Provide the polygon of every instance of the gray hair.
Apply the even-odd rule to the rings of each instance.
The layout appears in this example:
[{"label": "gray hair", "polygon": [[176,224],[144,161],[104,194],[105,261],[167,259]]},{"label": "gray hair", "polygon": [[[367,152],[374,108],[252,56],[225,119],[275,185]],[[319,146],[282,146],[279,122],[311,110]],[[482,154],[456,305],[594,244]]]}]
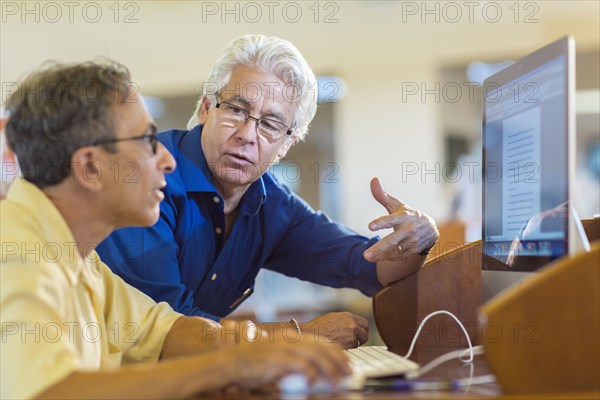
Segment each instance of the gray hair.
[{"label": "gray hair", "polygon": [[[87,62],[79,64],[68,64],[52,63],[29,75],[7,101],[6,108],[10,115],[6,127],[6,134],[9,146],[16,154],[23,177],[28,181],[42,188],[60,183],[71,174],[71,157],[77,149],[99,141],[114,138],[114,120],[111,108],[116,104],[125,103],[132,93],[129,70],[119,63],[104,59],[94,62]],[[114,145],[106,145],[107,151],[114,151]]]},{"label": "gray hair", "polygon": [[273,74],[286,85],[286,90],[291,87],[293,101],[298,102],[293,118],[292,126],[293,134],[302,140],[308,132],[308,127],[316,112],[317,86],[316,79],[309,65],[299,51],[291,42],[275,37],[267,37],[263,35],[245,35],[234,40],[226,47],[212,69],[203,87],[203,93],[199,100],[195,111],[188,123],[188,129],[191,129],[199,123],[199,116],[205,96],[213,96],[215,100],[220,91],[228,82],[234,69],[240,65],[256,68]]}]

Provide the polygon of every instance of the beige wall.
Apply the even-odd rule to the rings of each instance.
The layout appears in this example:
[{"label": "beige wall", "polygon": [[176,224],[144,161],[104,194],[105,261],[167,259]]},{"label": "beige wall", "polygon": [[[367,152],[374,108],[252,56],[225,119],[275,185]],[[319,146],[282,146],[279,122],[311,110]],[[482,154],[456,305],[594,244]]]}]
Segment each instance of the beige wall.
[{"label": "beige wall", "polygon": [[[342,182],[342,219],[352,227],[362,232],[368,232],[367,225],[369,221],[381,215],[385,210],[370,195],[369,182],[372,177],[378,176],[387,192],[404,202],[422,209],[435,217],[441,216],[445,207],[440,201],[441,186],[436,184],[431,177],[424,182],[419,174],[402,177],[402,168],[408,169],[408,163],[432,165],[441,159],[441,137],[436,103],[422,103],[420,97],[412,96],[408,102],[403,102],[398,89],[403,81],[402,71],[379,74],[375,73],[369,77],[359,71],[347,75],[348,93],[339,106],[336,142]],[[411,76],[413,81],[435,82],[435,71],[422,70],[417,73],[407,72],[405,76]]]},{"label": "beige wall", "polygon": [[[434,175],[427,175],[424,182],[415,174],[402,183],[402,163],[425,163],[428,169],[443,161],[442,136],[440,104],[429,98],[423,103],[417,95],[404,102],[401,93],[402,83],[413,82],[433,87],[440,79],[440,70],[446,66],[465,65],[472,60],[497,61],[519,57],[566,34],[574,34],[580,51],[599,52],[600,7],[597,1],[556,1],[528,2],[475,2],[475,11],[472,19],[463,2],[456,2],[464,15],[456,22],[449,21],[451,8],[437,16],[418,11],[411,15],[407,6],[422,8],[424,2],[376,1],[318,2],[320,13],[315,23],[314,2],[275,2],[280,10],[288,4],[297,4],[304,13],[298,22],[287,21],[278,10],[270,21],[263,2],[256,2],[264,14],[257,22],[248,21],[251,14],[241,15],[245,2],[227,2],[227,8],[240,10],[239,15],[207,14],[209,7],[221,7],[224,2],[162,1],[120,2],[120,15],[116,19],[112,2],[96,2],[104,14],[98,22],[91,23],[83,18],[81,10],[90,2],[77,2],[72,24],[64,6],[62,18],[56,22],[48,21],[52,10],[44,10],[44,2],[28,2],[33,13],[23,13],[22,2],[2,1],[0,76],[2,82],[2,100],[6,94],[6,86],[46,60],[77,61],[106,55],[128,65],[143,94],[168,97],[190,95],[197,92],[212,63],[226,42],[243,33],[262,33],[284,37],[294,42],[305,55],[317,74],[333,73],[343,78],[348,86],[346,96],[335,108],[335,162],[340,165],[341,219],[355,229],[366,232],[366,224],[384,210],[369,195],[369,179],[378,175],[388,191],[407,203],[421,208],[438,219],[444,217],[448,208],[448,188],[437,182]],[[482,8],[500,4],[503,16],[494,22],[483,17]],[[443,10],[448,2],[426,2],[428,8]],[[133,23],[125,23],[125,17],[134,10]],[[333,23],[325,23],[325,16],[333,12]],[[519,16],[515,15],[514,4],[518,4]]]}]

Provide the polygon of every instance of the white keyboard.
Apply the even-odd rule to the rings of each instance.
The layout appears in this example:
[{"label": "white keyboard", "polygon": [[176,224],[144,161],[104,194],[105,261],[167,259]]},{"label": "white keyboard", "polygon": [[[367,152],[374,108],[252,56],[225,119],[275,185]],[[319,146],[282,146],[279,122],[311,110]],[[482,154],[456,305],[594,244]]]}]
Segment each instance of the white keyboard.
[{"label": "white keyboard", "polygon": [[353,349],[345,350],[350,360],[354,375],[361,375],[367,378],[380,378],[392,376],[403,375],[410,371],[413,371],[419,368],[419,365],[412,361],[389,351],[387,351],[387,347],[383,346],[366,346]]}]

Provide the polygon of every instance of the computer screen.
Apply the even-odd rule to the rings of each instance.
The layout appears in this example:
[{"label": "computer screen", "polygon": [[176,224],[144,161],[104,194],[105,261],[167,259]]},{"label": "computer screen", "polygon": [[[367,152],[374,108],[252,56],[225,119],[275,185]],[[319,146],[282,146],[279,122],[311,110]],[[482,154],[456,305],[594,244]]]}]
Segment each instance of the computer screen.
[{"label": "computer screen", "polygon": [[497,271],[534,271],[549,262],[569,253],[570,222],[569,215],[570,186],[573,180],[572,153],[574,146],[573,118],[574,70],[574,44],[572,38],[564,38],[529,55],[487,79],[483,87],[483,222],[482,227],[483,269]]}]

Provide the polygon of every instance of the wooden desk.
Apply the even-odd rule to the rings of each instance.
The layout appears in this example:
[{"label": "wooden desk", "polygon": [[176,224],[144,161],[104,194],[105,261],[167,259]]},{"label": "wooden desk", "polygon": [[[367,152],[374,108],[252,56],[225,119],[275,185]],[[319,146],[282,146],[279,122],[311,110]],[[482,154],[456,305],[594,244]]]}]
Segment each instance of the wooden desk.
[{"label": "wooden desk", "polygon": [[[429,260],[422,269],[380,290],[373,298],[373,313],[380,335],[390,350],[399,355],[406,354],[420,322],[433,311],[442,310],[450,311],[460,319],[465,326],[472,341],[476,343],[478,327],[477,309],[481,304],[481,255],[482,251],[481,240],[452,250]],[[417,357],[421,351],[433,348],[441,349],[440,354],[449,349],[460,347],[464,348],[467,344],[461,331],[450,317],[443,315],[433,316],[423,331],[415,349]]]},{"label": "wooden desk", "polygon": [[[497,383],[489,383],[466,386],[456,391],[424,391],[406,392],[378,391],[368,390],[339,393],[331,393],[313,394],[308,396],[300,394],[288,395],[273,392],[269,393],[236,393],[207,395],[195,397],[197,399],[254,399],[259,400],[284,398],[290,400],[313,399],[349,399],[353,400],[372,399],[483,399],[513,400],[536,399],[600,399],[600,393],[583,393],[547,394],[521,396],[511,395],[504,395]],[[457,360],[452,360],[437,367],[422,377],[425,379],[435,379],[439,380],[454,379],[462,379],[486,375],[490,373],[485,360],[482,356],[475,356],[471,375],[471,364],[465,364]],[[422,351],[415,360],[423,365],[444,353],[439,351],[431,352],[426,352]]]},{"label": "wooden desk", "polygon": [[[373,298],[373,313],[381,336],[390,350],[401,355],[406,353],[413,335],[404,331],[406,326],[417,326],[424,317],[434,311],[444,309],[451,311],[462,321],[474,342],[480,339],[479,330],[478,309],[481,304],[480,292],[481,242],[475,242],[456,249],[429,260],[421,270],[379,291]],[[555,289],[543,294],[534,307],[513,306],[515,312],[505,317],[508,322],[502,326],[506,329],[519,320],[516,316],[519,311],[535,309],[539,311],[528,315],[527,322],[547,314],[546,321],[554,321],[554,325],[545,328],[544,342],[537,346],[538,354],[529,356],[529,363],[516,362],[509,351],[517,351],[512,347],[496,346],[494,360],[503,359],[503,384],[506,389],[506,374],[519,377],[526,382],[536,382],[535,389],[520,389],[513,386],[511,391],[517,393],[535,392],[555,386],[561,390],[567,390],[562,383],[574,381],[571,390],[582,387],[597,391],[597,377],[595,387],[590,384],[590,378],[598,368],[598,364],[579,362],[570,363],[578,367],[559,372],[563,360],[557,361],[563,354],[547,353],[548,349],[553,348],[563,352],[571,345],[581,350],[576,338],[571,337],[576,328],[584,329],[587,354],[594,357],[598,354],[598,321],[598,287],[590,288],[584,294],[576,283],[566,287],[564,278],[557,280],[562,290]],[[580,275],[571,273],[573,266],[588,265],[581,282],[596,282],[598,262],[597,247],[592,246],[592,252],[560,259],[545,267],[544,272],[560,265],[570,279]],[[433,326],[429,341],[417,346],[417,356],[433,346],[447,350],[460,344],[461,336],[444,334],[451,331],[454,323],[450,320],[438,320],[438,325]],[[600,219],[582,221],[590,242],[597,242],[600,235]],[[544,356],[553,360],[554,374],[547,374],[543,368],[534,369],[538,362],[543,363]],[[558,340],[551,346],[547,344],[550,336],[557,337],[566,331],[563,341]],[[573,319],[573,323],[560,324],[566,317]],[[567,351],[563,356],[573,359],[573,351]],[[574,294],[566,298],[557,295],[565,292]],[[591,398],[600,398],[600,393],[591,393]],[[585,297],[573,302],[576,294]],[[564,397],[577,398],[572,392]],[[531,306],[531,300],[520,304]],[[587,302],[591,303],[588,308],[582,308]],[[550,300],[555,300],[556,305],[551,304]],[[508,340],[508,336],[504,334],[504,341]],[[557,344],[567,341],[563,346]]]},{"label": "wooden desk", "polygon": [[[386,399],[399,398],[414,399],[431,398],[442,399],[447,398],[451,399],[462,398],[468,399],[485,397],[496,398],[501,396],[501,390],[499,385],[495,383],[486,383],[488,384],[469,385],[461,386],[460,390],[452,391],[424,391],[406,392],[380,391],[366,390],[362,392],[353,392],[352,395],[359,395],[355,398],[381,398]],[[486,361],[482,356],[476,356],[473,363],[466,364],[456,359],[451,360],[435,368],[422,376],[421,379],[428,380],[462,380],[490,374]],[[456,349],[445,349],[421,350],[414,360],[423,366],[437,357],[449,351]]]}]

